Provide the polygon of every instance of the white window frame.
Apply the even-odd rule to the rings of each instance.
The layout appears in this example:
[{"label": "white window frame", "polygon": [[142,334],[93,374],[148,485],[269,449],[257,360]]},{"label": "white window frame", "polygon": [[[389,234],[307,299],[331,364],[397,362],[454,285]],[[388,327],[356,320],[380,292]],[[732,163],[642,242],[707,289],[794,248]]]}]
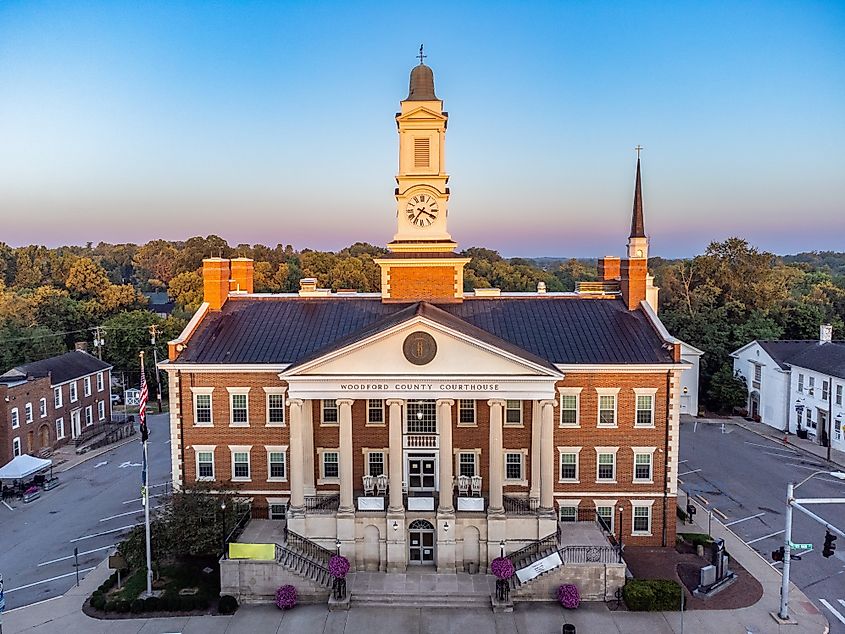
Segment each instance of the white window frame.
[{"label": "white window frame", "polygon": [[[365,399],[366,413],[366,426],[384,427],[386,425],[387,415],[386,407],[384,399]],[[380,410],[381,414],[381,421],[371,419],[371,412],[375,412]],[[380,407],[372,403],[379,402],[381,403]]]},{"label": "white window frame", "polygon": [[[597,414],[596,423],[598,428],[618,428],[618,414],[619,400],[618,396],[621,388],[595,388],[597,393]],[[601,401],[602,397],[612,397],[614,405],[613,410],[613,424],[601,423],[601,412],[602,414]]]},{"label": "white window frame", "polygon": [[[654,484],[654,455],[657,447],[632,447],[633,454],[632,471],[632,482],[635,484]],[[636,471],[637,463],[637,456],[641,456],[644,455],[649,455],[649,478],[646,479],[637,477]]]},{"label": "white window frame", "polygon": [[[231,465],[231,482],[251,482],[252,480],[251,453],[252,445],[229,445]],[[236,463],[235,460],[235,454],[245,453],[247,457],[246,463],[248,474],[246,477],[236,477],[235,472]]]},{"label": "white window frame", "polygon": [[[564,387],[558,388],[559,396],[559,426],[562,428],[580,428],[580,407],[581,403],[580,396],[583,388],[579,387]],[[575,397],[575,423],[565,423],[563,420],[563,411],[564,413],[563,401],[564,397]]]},{"label": "white window frame", "polygon": [[47,405],[47,399],[43,397],[39,399],[39,410],[40,418],[44,418],[48,416]]},{"label": "white window frame", "polygon": [[94,421],[93,414],[93,405],[88,405],[85,409],[85,415],[84,413],[85,423],[86,427],[92,426]]},{"label": "white window frame", "polygon": [[835,404],[839,406],[843,404],[843,384],[835,384]]},{"label": "white window frame", "polygon": [[105,401],[101,400],[99,400],[98,402],[97,400],[98,414],[98,420],[102,421],[105,420]]},{"label": "white window frame", "polygon": [[[457,427],[473,427],[477,426],[478,417],[477,406],[477,401],[474,399],[458,399],[458,406]],[[470,407],[465,406],[467,403],[471,403],[472,418],[472,422],[461,422],[461,411],[465,412],[470,411]]]},{"label": "white window frame", "polygon": [[[273,520],[284,520],[286,517],[286,513],[289,506],[289,498],[285,499],[267,498],[268,510],[268,519]],[[281,513],[274,513],[273,507],[282,507]]]},{"label": "white window frame", "polygon": [[[655,412],[657,388],[634,388],[634,415],[633,426],[637,428],[655,428],[656,424],[656,417]],[[651,405],[650,412],[651,424],[641,424],[638,422],[639,402],[639,397],[650,397]]]},{"label": "white window frame", "polygon": [[[341,454],[339,448],[318,448],[319,464],[319,476],[317,484],[335,484],[340,482],[340,468]],[[337,454],[337,463],[338,476],[326,477],[325,472],[325,454]]]},{"label": "white window frame", "polygon": [[[242,428],[250,426],[250,418],[249,395],[250,388],[246,387],[226,387],[229,397],[229,427],[235,427]],[[245,408],[237,408],[240,409],[245,409],[245,421],[234,421],[234,414],[235,410],[234,403],[235,397],[239,397],[244,396]]]},{"label": "white window frame", "polygon": [[[526,470],[527,456],[527,449],[509,449],[503,449],[502,467],[503,465],[503,482],[505,485],[520,486],[527,486]],[[516,455],[520,455],[520,478],[509,478],[507,474],[508,458],[511,454]]]},{"label": "white window frame", "polygon": [[797,391],[800,393],[804,393],[804,374],[802,373],[798,373]]},{"label": "white window frame", "polygon": [[24,413],[25,423],[29,423],[33,422],[34,418],[33,407],[31,402],[27,402],[24,407]]},{"label": "white window frame", "polygon": [[83,393],[84,397],[89,397],[92,393],[92,385],[90,376],[85,376],[83,379]]},{"label": "white window frame", "polygon": [[[321,426],[328,426],[332,427],[339,426],[339,406],[337,402],[338,399],[322,399],[319,401],[320,405],[320,422]],[[335,421],[326,421],[326,412],[334,409],[335,415]],[[333,402],[334,406],[327,406],[327,402]]]},{"label": "white window frame", "polygon": [[[618,479],[618,465],[617,454],[620,447],[600,447],[598,446],[594,448],[596,452],[596,463],[595,480],[597,484],[616,484]],[[613,457],[613,475],[612,479],[599,478],[599,466],[600,468],[599,457],[601,454],[611,454]]]},{"label": "white window frame", "polygon": [[[558,520],[561,522],[570,523],[574,523],[578,521],[578,510],[580,506],[581,499],[562,499],[558,501]],[[564,519],[564,509],[570,510],[574,511],[573,515],[574,519]]]},{"label": "white window frame", "polygon": [[[280,446],[265,446],[266,453],[267,475],[267,482],[286,482],[288,479],[289,467],[287,453],[288,449],[288,445]],[[282,461],[284,468],[284,476],[282,477],[271,475],[271,454],[275,454],[282,454]]]},{"label": "white window frame", "polygon": [[57,409],[63,407],[63,394],[61,386],[55,386],[53,392],[54,390],[54,408]]},{"label": "white window frame", "polygon": [[10,411],[11,428],[15,429],[19,428],[20,424],[20,415],[18,407],[13,407]]},{"label": "white window frame", "polygon": [[57,441],[65,438],[65,434],[64,421],[63,416],[56,419],[54,424],[56,432],[56,437]]},{"label": "white window frame", "polygon": [[362,449],[364,464],[364,474],[370,476],[374,476],[371,470],[370,457],[374,454],[382,454],[383,475],[389,475],[388,464],[388,460],[389,448],[370,448],[366,447]]},{"label": "white window frame", "polygon": [[[264,387],[265,397],[265,427],[282,427],[286,426],[287,416],[287,400],[286,395],[287,387]],[[271,396],[282,396],[282,422],[276,421],[271,422],[270,416],[271,412],[271,408],[270,404]],[[279,408],[273,408],[275,411]]]},{"label": "white window frame", "polygon": [[104,389],[104,373],[101,371],[96,374],[96,378],[97,390],[98,392],[102,392]]},{"label": "white window frame", "polygon": [[[213,399],[214,387],[191,387],[193,412],[193,426],[198,427],[214,427]],[[198,396],[208,396],[209,402],[209,422],[198,422]]]},{"label": "white window frame", "polygon": [[609,530],[613,536],[616,528],[615,523],[615,518],[617,511],[616,505],[618,500],[614,499],[593,499],[597,516],[599,507],[610,507],[611,511],[610,515]]},{"label": "white window frame", "polygon": [[[578,446],[578,447],[571,446],[569,447],[558,447],[558,482],[563,483],[580,483],[580,454],[582,447]],[[563,460],[563,455],[571,455],[575,454],[575,474],[574,478],[565,478],[562,476]]]},{"label": "white window frame", "polygon": [[[651,536],[652,532],[653,514],[652,509],[655,500],[631,500],[631,536]],[[644,531],[642,530],[639,531],[635,530],[636,510],[638,508],[648,508],[648,529]]]},{"label": "white window frame", "polygon": [[461,455],[473,455],[473,475],[480,475],[480,461],[481,449],[477,448],[475,449],[454,449],[455,459],[455,469],[454,473],[456,478],[461,475]]},{"label": "white window frame", "polygon": [[22,456],[22,447],[20,437],[15,437],[12,441],[12,449],[13,457]]},{"label": "white window frame", "polygon": [[[523,405],[523,401],[518,399],[507,399],[505,402],[503,425],[510,427],[520,427],[524,426]],[[508,412],[518,412],[518,421],[508,421]],[[519,407],[511,407],[512,403],[517,403]]]},{"label": "white window frame", "polygon": [[78,388],[76,380],[69,382],[69,390],[70,402],[73,403],[78,401]]},{"label": "white window frame", "polygon": [[808,377],[808,392],[810,396],[814,396],[815,384],[815,377],[811,375],[811,376]]},{"label": "white window frame", "polygon": [[830,389],[830,384],[829,380],[823,380],[822,383],[822,397],[821,395],[822,400],[826,401],[829,399]]},{"label": "white window frame", "polygon": [[[215,453],[216,445],[193,445],[192,448],[194,450],[195,458],[195,473],[197,481],[214,481],[216,477],[216,466]],[[211,464],[212,476],[200,476],[200,453],[211,453]]]}]

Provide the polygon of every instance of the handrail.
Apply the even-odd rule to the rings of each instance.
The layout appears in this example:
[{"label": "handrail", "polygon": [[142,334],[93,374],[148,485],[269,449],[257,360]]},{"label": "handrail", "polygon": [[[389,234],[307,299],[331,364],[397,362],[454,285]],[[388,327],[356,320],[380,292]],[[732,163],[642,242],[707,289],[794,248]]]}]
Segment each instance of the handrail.
[{"label": "handrail", "polygon": [[513,496],[507,495],[503,495],[503,506],[507,514],[516,515],[538,515],[538,501],[527,498]]},{"label": "handrail", "polygon": [[296,549],[305,555],[313,558],[323,563],[328,566],[329,561],[335,553],[323,547],[309,539],[291,530],[285,526],[284,532],[287,544]]},{"label": "handrail", "polygon": [[331,578],[329,568],[309,559],[301,554],[284,547],[277,543],[275,545],[275,554],[277,563],[281,564],[283,557],[288,556],[304,564],[310,569],[314,569],[325,574],[326,581],[322,582],[315,579],[314,581],[325,587],[329,587],[327,580]]},{"label": "handrail", "polygon": [[330,495],[306,496],[304,497],[306,512],[326,514],[330,514],[338,510],[340,497],[339,494],[332,494]]},{"label": "handrail", "polygon": [[506,556],[516,568],[519,561],[529,556],[537,555],[544,550],[551,548],[557,549],[557,531],[539,540],[532,542],[526,546]]}]

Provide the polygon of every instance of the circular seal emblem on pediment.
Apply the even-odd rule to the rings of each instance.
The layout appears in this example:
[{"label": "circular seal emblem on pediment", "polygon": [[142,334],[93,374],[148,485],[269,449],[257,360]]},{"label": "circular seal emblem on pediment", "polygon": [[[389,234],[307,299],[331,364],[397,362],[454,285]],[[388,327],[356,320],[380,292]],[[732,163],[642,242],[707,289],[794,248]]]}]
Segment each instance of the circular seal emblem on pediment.
[{"label": "circular seal emblem on pediment", "polygon": [[427,364],[433,360],[437,351],[437,347],[435,339],[429,334],[425,332],[414,332],[406,337],[403,344],[403,352],[406,359],[410,362],[416,365],[423,365]]}]

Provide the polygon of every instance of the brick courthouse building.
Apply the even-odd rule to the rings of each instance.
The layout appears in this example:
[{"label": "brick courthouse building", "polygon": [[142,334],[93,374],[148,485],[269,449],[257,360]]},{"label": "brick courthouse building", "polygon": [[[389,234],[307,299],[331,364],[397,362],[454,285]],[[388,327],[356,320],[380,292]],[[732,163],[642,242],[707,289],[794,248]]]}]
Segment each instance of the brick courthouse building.
[{"label": "brick courthouse building", "polygon": [[444,160],[447,114],[435,94],[432,69],[421,64],[411,72],[410,93],[396,116],[400,150],[396,192],[398,228],[387,255],[377,260],[382,270],[381,294],[333,293],[304,278],[295,294],[254,294],[251,260],[211,258],[203,262],[204,302],[184,332],[170,344],[170,359],[161,365],[170,379],[173,481],[184,488],[204,479],[220,489],[239,491],[274,521],[333,550],[336,543],[357,568],[397,571],[417,563],[455,572],[472,563],[484,568],[503,550],[508,553],[560,531],[558,544],[579,543],[575,531],[588,522],[603,529],[600,539],[649,546],[674,545],[679,423],[680,342],[669,335],[655,314],[657,292],[647,271],[648,241],[644,232],[639,160],[627,257],[600,259],[601,282],[583,283],[572,293],[509,293],[490,288],[464,292],[463,269],[470,258],[460,257],[447,229],[448,183]]}]

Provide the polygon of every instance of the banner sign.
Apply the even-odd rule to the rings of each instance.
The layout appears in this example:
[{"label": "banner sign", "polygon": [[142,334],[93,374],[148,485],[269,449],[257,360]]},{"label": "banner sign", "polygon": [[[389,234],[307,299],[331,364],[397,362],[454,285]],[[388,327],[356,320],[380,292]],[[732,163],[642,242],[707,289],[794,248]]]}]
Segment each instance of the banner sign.
[{"label": "banner sign", "polygon": [[517,576],[522,583],[533,579],[543,573],[562,565],[562,561],[558,552],[554,552],[549,555],[516,572]]}]

